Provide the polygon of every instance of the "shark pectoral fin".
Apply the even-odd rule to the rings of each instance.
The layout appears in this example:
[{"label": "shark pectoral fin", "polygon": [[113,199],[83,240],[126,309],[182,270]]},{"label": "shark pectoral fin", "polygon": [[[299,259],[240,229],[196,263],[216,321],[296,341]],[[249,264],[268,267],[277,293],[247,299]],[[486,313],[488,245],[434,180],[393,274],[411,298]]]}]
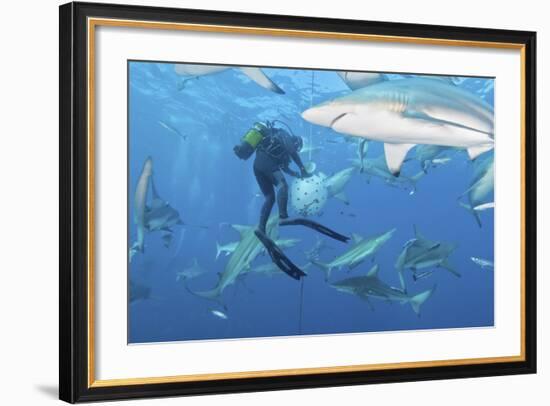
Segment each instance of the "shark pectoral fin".
[{"label": "shark pectoral fin", "polygon": [[286,93],[277,85],[270,79],[266,76],[260,68],[250,67],[239,67],[240,71],[244,73],[248,77],[259,85],[273,92],[280,94]]},{"label": "shark pectoral fin", "polygon": [[333,196],[335,198],[339,200],[340,200],[347,205],[349,205],[350,204],[348,199],[345,193],[346,192],[341,192]]},{"label": "shark pectoral fin", "polygon": [[479,212],[477,211],[469,205],[465,203],[461,202],[459,202],[459,205],[470,212],[474,217],[477,223],[480,228],[482,227],[482,225],[480,217]]},{"label": "shark pectoral fin", "polygon": [[385,155],[387,167],[394,176],[399,176],[402,164],[409,150],[417,144],[397,144],[385,143],[384,146]]},{"label": "shark pectoral fin", "polygon": [[375,309],[372,303],[367,295],[359,295],[360,298],[367,303],[371,311],[374,311]]},{"label": "shark pectoral fin", "polygon": [[367,276],[373,277],[377,277],[380,268],[378,264],[375,264],[369,271],[367,274]]},{"label": "shark pectoral fin", "polygon": [[231,227],[237,231],[241,236],[242,237],[248,232],[252,229],[252,227],[244,225],[232,224]]},{"label": "shark pectoral fin", "polygon": [[475,159],[482,154],[493,149],[494,145],[492,144],[484,144],[482,145],[474,146],[467,149],[468,154],[470,159],[473,160]]},{"label": "shark pectoral fin", "polygon": [[401,270],[398,270],[398,275],[400,283],[402,290],[406,292],[405,279],[404,281],[403,269],[399,269]]}]

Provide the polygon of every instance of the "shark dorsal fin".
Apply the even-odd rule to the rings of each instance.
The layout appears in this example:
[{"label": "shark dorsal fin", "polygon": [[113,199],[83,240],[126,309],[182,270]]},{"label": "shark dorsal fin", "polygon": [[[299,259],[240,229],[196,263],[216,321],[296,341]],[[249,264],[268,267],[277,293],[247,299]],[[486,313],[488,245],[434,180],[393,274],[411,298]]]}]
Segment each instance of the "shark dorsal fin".
[{"label": "shark dorsal fin", "polygon": [[361,235],[354,233],[352,234],[352,238],[355,243],[359,243],[360,242],[364,239]]},{"label": "shark dorsal fin", "polygon": [[234,225],[231,225],[233,229],[240,233],[241,237],[242,237],[252,228],[249,226],[236,224],[232,224]]},{"label": "shark dorsal fin", "polygon": [[413,228],[415,236],[418,239],[425,239],[420,232],[419,232],[417,227],[416,224],[413,224]]},{"label": "shark dorsal fin", "polygon": [[376,277],[378,276],[379,268],[380,270],[379,264],[375,264],[369,271],[367,274],[367,276],[372,277]]}]

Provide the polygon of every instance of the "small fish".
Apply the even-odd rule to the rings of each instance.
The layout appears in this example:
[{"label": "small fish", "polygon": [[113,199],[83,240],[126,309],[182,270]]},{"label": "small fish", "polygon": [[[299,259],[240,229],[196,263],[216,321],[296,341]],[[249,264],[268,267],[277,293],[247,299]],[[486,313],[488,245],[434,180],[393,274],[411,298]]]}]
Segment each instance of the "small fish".
[{"label": "small fish", "polygon": [[228,319],[228,316],[223,312],[219,310],[210,310],[211,314],[221,319],[226,320]]},{"label": "small fish", "polygon": [[451,161],[451,158],[447,157],[443,157],[445,158],[436,158],[431,160],[431,163],[434,165],[442,165],[447,163]]},{"label": "small fish", "polygon": [[160,125],[168,131],[173,133],[184,140],[186,140],[187,136],[183,134],[179,131],[173,127],[159,120],[158,123]]},{"label": "small fish", "polygon": [[470,259],[476,264],[482,268],[483,269],[494,269],[494,263],[491,261],[484,259],[476,257],[471,257]]}]

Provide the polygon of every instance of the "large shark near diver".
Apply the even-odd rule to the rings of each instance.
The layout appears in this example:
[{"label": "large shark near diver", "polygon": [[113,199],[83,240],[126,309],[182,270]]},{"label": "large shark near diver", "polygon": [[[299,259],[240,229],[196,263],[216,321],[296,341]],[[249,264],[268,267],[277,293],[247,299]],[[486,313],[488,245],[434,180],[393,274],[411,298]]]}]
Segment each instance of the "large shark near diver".
[{"label": "large shark near diver", "polygon": [[420,310],[421,306],[432,294],[436,287],[414,295],[407,294],[406,291],[393,287],[383,282],[379,277],[379,265],[375,264],[365,276],[356,276],[329,284],[338,291],[355,295],[368,302],[371,307],[370,298],[376,298],[394,302],[398,302],[402,304],[409,303],[416,314],[420,317]]},{"label": "large shark near diver", "polygon": [[466,148],[471,160],[494,147],[494,137],[493,108],[479,97],[461,88],[440,80],[415,77],[381,82],[358,89],[348,94],[309,108],[302,113],[302,117],[309,122],[331,128],[337,132],[368,139],[383,142],[388,167],[393,174],[398,175],[402,164],[409,150],[417,144],[423,144]]},{"label": "large shark near diver", "polygon": [[333,268],[341,269],[345,267],[352,269],[361,264],[367,257],[375,255],[378,251],[392,236],[396,229],[392,229],[384,233],[368,238],[364,238],[356,234],[353,235],[354,245],[349,250],[327,263],[321,262],[311,257],[311,262],[324,270],[326,280],[330,279],[331,272]]},{"label": "large shark near diver", "polygon": [[457,246],[453,243],[429,240],[423,237],[414,226],[415,237],[404,244],[403,249],[396,261],[395,267],[397,271],[402,289],[405,290],[404,269],[412,269],[414,281],[429,275],[434,271],[429,271],[417,272],[423,269],[430,268],[441,268],[445,269],[454,275],[460,277],[460,273],[453,269],[448,260],[449,256],[453,253]]},{"label": "large shark near diver", "polygon": [[177,74],[180,75],[195,77],[218,73],[233,68],[239,70],[253,81],[262,87],[276,93],[281,94],[285,93],[281,88],[265,75],[260,68],[252,67],[232,67],[215,65],[191,64],[175,64],[174,69]]},{"label": "large shark near diver", "polygon": [[494,185],[494,153],[492,152],[484,156],[477,159],[474,163],[474,171],[469,188],[459,197],[461,198],[465,196],[468,198],[468,203],[460,202],[460,205],[468,210],[474,217],[479,227],[482,226],[479,212],[494,207],[493,199]]},{"label": "large shark near diver", "polygon": [[[190,291],[195,295],[213,300],[220,301],[221,295],[225,288],[234,283],[240,275],[248,270],[254,260],[263,251],[264,247],[254,233],[256,226],[232,225],[233,228],[240,233],[240,240],[225,267],[223,272],[219,275],[219,279],[217,285],[213,289],[205,291]],[[279,220],[277,215],[272,215],[268,221],[266,229],[268,236],[275,241],[278,233],[278,226]]]}]

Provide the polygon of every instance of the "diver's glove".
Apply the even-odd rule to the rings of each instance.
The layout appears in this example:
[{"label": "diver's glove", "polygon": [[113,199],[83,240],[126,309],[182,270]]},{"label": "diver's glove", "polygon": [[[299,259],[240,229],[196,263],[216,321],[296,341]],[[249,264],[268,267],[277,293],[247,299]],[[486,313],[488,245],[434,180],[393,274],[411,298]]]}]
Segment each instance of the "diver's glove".
[{"label": "diver's glove", "polygon": [[303,179],[308,178],[312,176],[312,174],[307,172],[307,171],[303,166],[301,169],[300,167],[301,174],[300,172],[300,177]]}]

